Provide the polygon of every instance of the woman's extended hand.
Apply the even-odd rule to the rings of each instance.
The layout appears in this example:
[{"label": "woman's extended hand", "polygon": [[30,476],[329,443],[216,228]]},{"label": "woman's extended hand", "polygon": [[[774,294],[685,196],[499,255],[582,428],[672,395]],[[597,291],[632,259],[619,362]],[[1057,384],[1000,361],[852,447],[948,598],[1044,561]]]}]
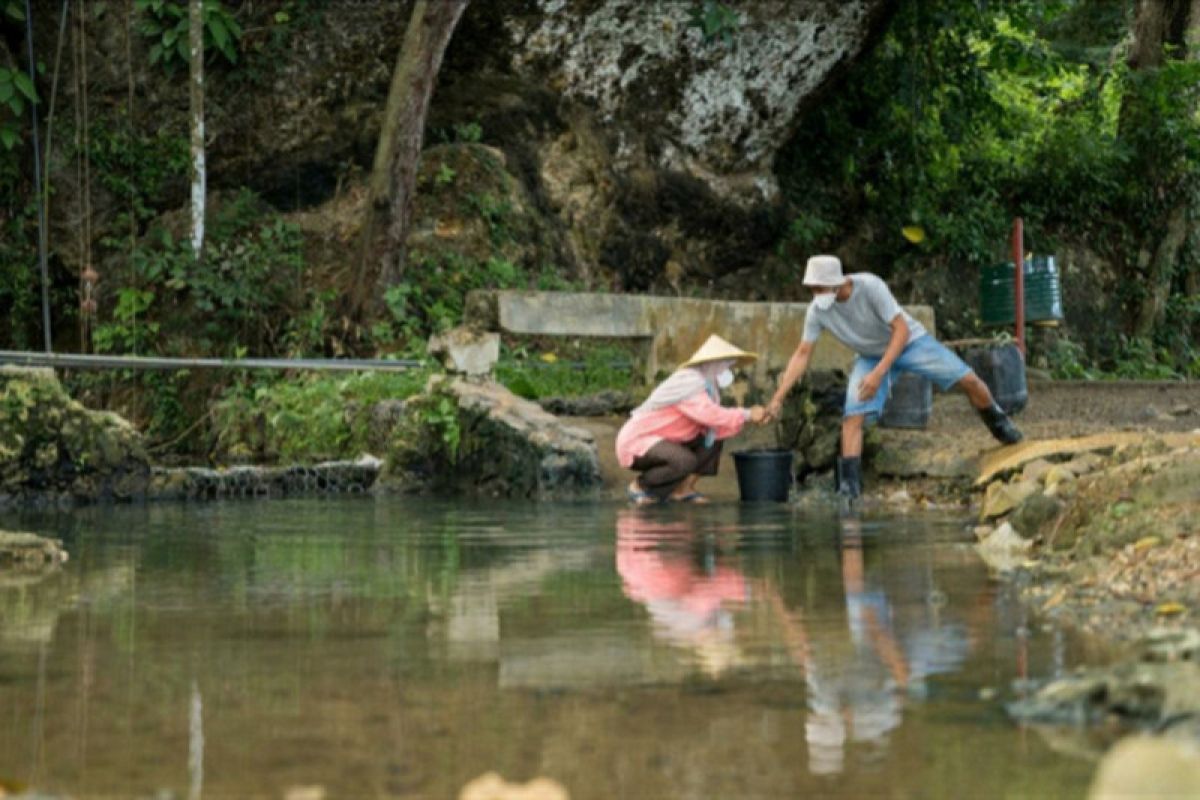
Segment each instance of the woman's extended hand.
[{"label": "woman's extended hand", "polygon": [[766,409],[760,405],[755,405],[750,408],[750,416],[749,418],[752,423],[760,425],[765,423],[768,419],[768,415]]}]

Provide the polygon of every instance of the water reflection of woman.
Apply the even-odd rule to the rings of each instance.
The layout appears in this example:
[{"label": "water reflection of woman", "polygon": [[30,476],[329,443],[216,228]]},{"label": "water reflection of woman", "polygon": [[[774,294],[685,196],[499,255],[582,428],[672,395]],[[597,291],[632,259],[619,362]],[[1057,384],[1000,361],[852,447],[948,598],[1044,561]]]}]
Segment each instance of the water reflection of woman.
[{"label": "water reflection of woman", "polygon": [[747,602],[748,584],[741,571],[707,558],[703,564],[697,561],[696,541],[691,523],[683,521],[656,521],[631,510],[622,512],[617,521],[616,565],[625,595],[646,608],[652,621],[656,637],[690,652],[706,674],[717,675],[741,662],[742,656],[736,643],[733,614]]}]

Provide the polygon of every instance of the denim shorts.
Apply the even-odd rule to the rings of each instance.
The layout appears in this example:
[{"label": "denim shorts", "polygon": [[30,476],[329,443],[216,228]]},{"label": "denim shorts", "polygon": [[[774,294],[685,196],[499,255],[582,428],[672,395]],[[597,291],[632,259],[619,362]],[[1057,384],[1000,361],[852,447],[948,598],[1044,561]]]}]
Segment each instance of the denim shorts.
[{"label": "denim shorts", "polygon": [[940,343],[931,335],[924,335],[909,342],[883,380],[874,397],[866,401],[858,401],[858,393],[861,382],[880,361],[880,357],[859,355],[855,360],[848,383],[844,411],[844,416],[866,415],[872,421],[881,414],[890,393],[893,376],[900,372],[911,372],[926,378],[943,390],[950,388],[971,372],[966,363],[952,351]]}]

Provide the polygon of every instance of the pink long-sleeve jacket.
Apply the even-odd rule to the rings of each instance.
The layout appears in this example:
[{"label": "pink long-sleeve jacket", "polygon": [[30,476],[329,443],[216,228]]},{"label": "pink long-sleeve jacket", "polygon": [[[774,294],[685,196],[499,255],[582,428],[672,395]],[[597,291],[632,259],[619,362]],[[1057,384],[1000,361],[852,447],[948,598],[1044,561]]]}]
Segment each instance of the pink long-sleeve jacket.
[{"label": "pink long-sleeve jacket", "polygon": [[723,407],[702,390],[676,404],[649,411],[634,414],[619,431],[616,441],[616,453],[621,467],[630,468],[634,460],[661,441],[685,443],[713,428],[717,439],[724,439],[735,435],[741,431],[748,416],[746,409]]}]

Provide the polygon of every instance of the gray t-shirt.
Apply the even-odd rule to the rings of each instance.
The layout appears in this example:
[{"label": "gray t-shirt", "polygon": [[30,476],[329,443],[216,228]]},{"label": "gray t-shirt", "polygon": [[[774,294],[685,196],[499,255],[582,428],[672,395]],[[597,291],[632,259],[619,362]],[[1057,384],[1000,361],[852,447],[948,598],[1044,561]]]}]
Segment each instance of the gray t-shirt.
[{"label": "gray t-shirt", "polygon": [[900,307],[885,282],[874,274],[864,272],[848,275],[854,286],[850,298],[844,302],[835,302],[831,308],[823,311],[811,303],[808,307],[804,325],[803,342],[815,342],[823,330],[828,330],[840,341],[858,354],[868,356],[882,356],[891,338],[891,321],[898,315],[902,315],[909,328],[909,343],[927,334],[926,329],[909,314]]}]

